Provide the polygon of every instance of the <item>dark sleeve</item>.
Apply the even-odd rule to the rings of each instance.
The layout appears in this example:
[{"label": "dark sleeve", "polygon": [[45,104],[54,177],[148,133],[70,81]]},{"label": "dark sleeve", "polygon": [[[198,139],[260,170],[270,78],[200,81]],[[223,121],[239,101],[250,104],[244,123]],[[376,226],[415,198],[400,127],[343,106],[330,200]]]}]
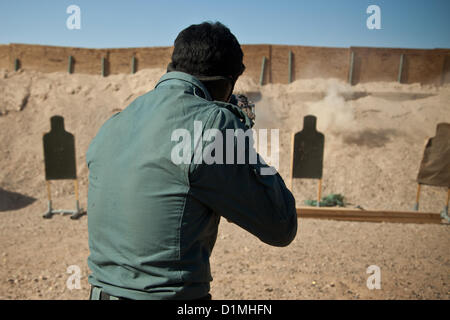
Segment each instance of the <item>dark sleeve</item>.
[{"label": "dark sleeve", "polygon": [[221,132],[223,137],[223,163],[207,164],[203,162],[193,167],[190,177],[190,194],[215,212],[248,231],[267,244],[275,246],[287,246],[295,238],[297,231],[297,219],[295,199],[276,170],[272,170],[272,174],[262,174],[261,169],[270,167],[260,161],[253,163],[249,158],[249,153],[254,146],[250,143],[245,143],[245,163],[238,164],[236,159],[239,145],[235,136],[231,144],[234,149],[234,163],[226,164],[226,152],[230,151],[226,147],[226,129],[246,129],[237,117],[226,111],[219,111],[213,119],[212,127]]}]

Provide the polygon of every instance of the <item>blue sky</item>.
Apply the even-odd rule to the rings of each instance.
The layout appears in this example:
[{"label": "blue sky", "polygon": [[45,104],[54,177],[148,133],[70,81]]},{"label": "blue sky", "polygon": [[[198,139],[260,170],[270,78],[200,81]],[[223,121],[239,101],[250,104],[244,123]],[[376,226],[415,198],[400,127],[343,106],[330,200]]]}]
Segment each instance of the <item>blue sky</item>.
[{"label": "blue sky", "polygon": [[[171,46],[178,32],[191,24],[207,21],[220,21],[229,27],[241,44],[282,44],[338,47],[365,46],[417,48],[450,48],[450,0],[269,0],[137,0],[69,0],[0,0],[0,43],[22,43],[97,48],[108,48],[154,46]],[[366,26],[366,21],[369,16],[366,12],[368,5],[378,5],[381,10],[381,30],[369,30]],[[69,30],[65,24],[69,16],[66,12],[67,7],[74,4],[81,8],[81,30]]]}]

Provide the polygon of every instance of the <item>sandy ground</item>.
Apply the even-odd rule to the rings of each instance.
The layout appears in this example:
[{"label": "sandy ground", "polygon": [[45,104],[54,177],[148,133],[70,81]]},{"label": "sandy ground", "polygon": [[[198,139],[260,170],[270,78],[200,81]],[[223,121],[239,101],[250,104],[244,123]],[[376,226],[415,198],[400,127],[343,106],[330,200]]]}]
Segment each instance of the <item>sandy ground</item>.
[{"label": "sandy ground", "polygon": [[[103,122],[114,113],[124,108],[135,98],[153,88],[164,70],[143,70],[134,75],[116,75],[105,78],[90,75],[20,71],[16,73],[0,70],[0,266],[0,299],[85,299],[88,295],[88,271],[87,216],[75,221],[66,216],[56,216],[50,220],[41,219],[47,205],[43,163],[42,134],[49,131],[51,116],[58,114],[65,117],[66,129],[75,135],[81,205],[86,208],[87,194],[87,172],[85,157],[87,146]],[[291,245],[285,248],[270,247],[236,226],[223,220],[211,261],[214,280],[211,293],[215,299],[450,299],[450,241],[448,225],[430,225],[344,222],[305,219],[299,221],[298,235]],[[434,135],[437,122],[450,122],[450,86],[437,87],[391,83],[372,83],[353,86],[334,80],[305,80],[286,85],[268,85],[260,87],[244,77],[237,83],[237,91],[246,93],[257,102],[257,128],[279,129],[280,157],[278,167],[281,175],[288,181],[290,160],[290,138],[292,132],[301,130],[304,114],[318,115],[318,129],[326,135],[325,150],[323,194],[342,193],[349,207],[360,206],[369,209],[410,210],[415,202],[416,178],[425,139]],[[421,211],[440,212],[445,202],[446,189],[424,186],[421,198]],[[55,208],[74,208],[73,185],[69,181],[51,182]],[[298,206],[316,195],[316,181],[294,180],[294,191]],[[368,290],[366,268],[375,264],[381,269],[381,290]],[[71,275],[66,270],[73,265],[80,266],[82,288],[69,290],[66,284]]]}]

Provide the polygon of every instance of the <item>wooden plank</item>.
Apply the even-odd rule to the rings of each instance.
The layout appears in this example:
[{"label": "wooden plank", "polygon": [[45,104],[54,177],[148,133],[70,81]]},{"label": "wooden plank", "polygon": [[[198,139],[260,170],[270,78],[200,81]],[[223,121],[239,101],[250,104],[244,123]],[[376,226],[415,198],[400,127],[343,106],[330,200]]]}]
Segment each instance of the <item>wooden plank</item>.
[{"label": "wooden plank", "polygon": [[433,223],[438,224],[443,223],[439,213],[429,213],[410,211],[398,211],[376,210],[363,210],[346,208],[324,207],[316,208],[318,207],[301,207],[297,209],[297,216],[300,218],[307,218],[324,219],[348,221],[375,222],[409,223]]}]

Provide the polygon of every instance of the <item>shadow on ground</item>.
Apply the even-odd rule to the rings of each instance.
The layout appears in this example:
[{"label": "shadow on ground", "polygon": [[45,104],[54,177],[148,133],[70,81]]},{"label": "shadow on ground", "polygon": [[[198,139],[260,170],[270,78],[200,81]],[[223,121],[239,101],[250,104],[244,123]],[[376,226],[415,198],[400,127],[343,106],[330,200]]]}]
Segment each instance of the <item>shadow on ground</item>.
[{"label": "shadow on ground", "polygon": [[365,146],[371,148],[377,148],[385,146],[389,142],[391,141],[391,137],[397,136],[398,132],[393,129],[366,129],[362,131],[343,135],[343,141],[348,144],[355,144],[359,146]]},{"label": "shadow on ground", "polygon": [[0,187],[0,211],[8,211],[21,209],[31,204],[36,201],[36,199],[19,193],[4,190]]}]

